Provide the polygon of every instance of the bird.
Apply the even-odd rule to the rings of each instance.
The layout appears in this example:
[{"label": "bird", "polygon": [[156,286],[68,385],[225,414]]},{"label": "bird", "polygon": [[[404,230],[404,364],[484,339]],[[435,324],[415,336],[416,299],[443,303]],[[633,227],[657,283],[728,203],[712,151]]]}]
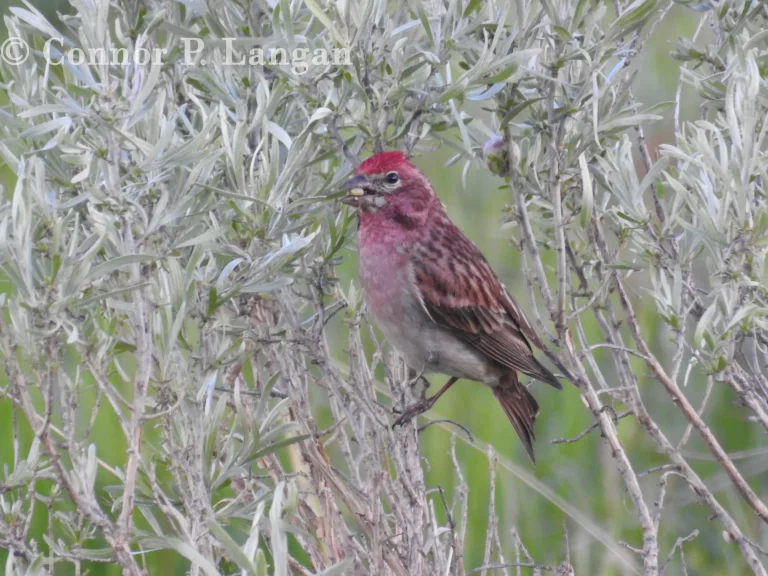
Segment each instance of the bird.
[{"label": "bird", "polygon": [[543,344],[515,300],[500,281],[477,246],[452,222],[429,180],[402,151],[378,152],[361,163],[352,177],[340,186],[341,202],[356,209],[358,214],[358,275],[367,306],[386,339],[401,355],[410,369],[418,374],[435,373],[450,377],[437,393],[404,409],[394,425],[400,425],[428,410],[459,378],[475,381],[489,386],[515,429],[531,461],[535,463],[534,446],[534,427],[539,411],[538,402],[519,378],[519,372],[562,390],[560,382],[534,355],[531,344],[544,351]]}]

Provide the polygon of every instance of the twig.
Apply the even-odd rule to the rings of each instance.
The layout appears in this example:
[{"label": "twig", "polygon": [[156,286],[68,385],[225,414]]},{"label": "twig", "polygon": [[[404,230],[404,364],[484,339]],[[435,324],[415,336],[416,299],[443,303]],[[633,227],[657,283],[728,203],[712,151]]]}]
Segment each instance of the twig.
[{"label": "twig", "polygon": [[486,450],[489,466],[489,484],[488,493],[489,497],[488,508],[488,524],[486,529],[483,565],[487,565],[491,562],[492,554],[493,537],[498,529],[498,518],[495,511],[496,495],[496,462],[495,451],[491,445]]},{"label": "twig", "polygon": [[352,152],[346,142],[341,136],[336,125],[336,115],[331,115],[327,124],[332,135],[339,145],[343,154],[354,168],[360,165],[360,159],[356,154]]},{"label": "twig", "polygon": [[620,301],[625,310],[632,335],[641,353],[646,356],[646,363],[670,395],[673,401],[681,410],[689,421],[698,431],[732,481],[734,485],[745,500],[764,522],[768,522],[768,508],[757,496],[738,471],[715,437],[674,381],[669,378],[663,368],[650,351],[641,333],[634,310],[618,274],[614,274]]},{"label": "twig", "polygon": [[[699,534],[699,530],[695,529],[692,533],[685,537],[678,537],[666,560],[661,564],[660,569],[660,573],[663,573],[666,567],[673,558],[674,554],[679,548],[682,556],[682,545],[687,542],[689,542],[696,538]],[[684,564],[684,559],[682,559],[682,560]]]},{"label": "twig", "polygon": [[[581,439],[593,430],[599,427],[599,423],[595,422],[592,424],[583,431],[576,436],[571,438],[565,438],[555,439],[550,442],[553,444],[557,444],[572,443],[577,441]],[[615,418],[615,422],[629,415],[633,414],[633,411],[630,409],[619,413]],[[608,406],[603,406],[604,411],[608,409]]]},{"label": "twig", "polygon": [[511,567],[531,568],[537,570],[549,572],[555,571],[556,567],[547,565],[531,563],[512,562],[508,563],[489,564],[474,568],[467,572],[467,575],[469,575],[489,570],[500,569]]},{"label": "twig", "polygon": [[439,419],[430,420],[426,423],[418,428],[417,431],[420,433],[424,431],[428,427],[434,424],[442,423],[446,423],[451,424],[461,429],[467,436],[470,442],[473,443],[475,438],[467,427],[454,420],[445,418],[437,418]]},{"label": "twig", "polygon": [[[137,346],[137,367],[134,382],[133,401],[127,439],[128,443],[128,460],[126,464],[121,513],[118,522],[117,542],[119,546],[127,546],[131,538],[131,531],[137,476],[141,456],[142,426],[153,363],[153,343],[152,310],[148,294],[149,288],[145,287],[140,289],[135,300],[135,311],[133,315]],[[135,244],[130,222],[124,227],[126,246],[132,254],[139,251]],[[132,268],[132,280],[134,284],[149,281],[148,277],[143,277],[140,263],[135,263]]]}]

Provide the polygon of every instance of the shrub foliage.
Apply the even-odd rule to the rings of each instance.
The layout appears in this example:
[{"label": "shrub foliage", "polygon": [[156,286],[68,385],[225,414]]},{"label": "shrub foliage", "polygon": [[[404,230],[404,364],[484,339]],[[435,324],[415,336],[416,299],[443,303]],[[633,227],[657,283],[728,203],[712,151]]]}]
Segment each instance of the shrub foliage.
[{"label": "shrub foliage", "polygon": [[[71,0],[73,11],[53,23],[28,2],[5,15],[9,36],[26,40],[31,54],[21,65],[0,64],[8,101],[2,110],[0,157],[15,175],[0,204],[0,355],[6,368],[0,386],[11,432],[0,473],[0,547],[8,551],[5,574],[78,573],[108,562],[131,576],[160,570],[156,558],[176,558],[190,574],[460,574],[496,570],[655,574],[686,567],[686,550],[713,557],[727,572],[765,574],[765,467],[747,468],[710,422],[714,398],[739,405],[730,433],[753,439],[746,462],[764,460],[768,419],[768,317],[766,172],[768,9],[751,1],[682,2],[701,22],[695,36],[672,47],[681,71],[676,101],[646,108],[633,97],[634,61],[672,6],[671,0],[487,0],[338,1],[312,0]],[[338,281],[338,267],[356,229],[354,214],[337,204],[337,184],[371,151],[400,147],[418,155],[438,146],[450,152],[446,163],[463,176],[489,170],[504,178],[505,218],[521,250],[532,316],[559,366],[568,370],[609,452],[600,462],[620,478],[625,528],[616,533],[580,516],[543,482],[450,423],[427,418],[393,432],[391,410],[414,400],[413,375],[376,343],[358,289]],[[534,560],[523,545],[529,525],[509,534],[495,504],[497,469],[523,479],[569,516],[578,542],[599,542],[600,553],[580,563],[553,528],[549,557]],[[482,567],[465,565],[468,489],[455,443],[468,443],[488,454],[490,498]],[[451,432],[451,494],[427,482],[418,439],[427,422]],[[690,534],[663,513],[672,488],[697,502],[710,517]],[[665,115],[674,125],[674,141],[650,151],[642,127]],[[656,457],[637,458],[618,426],[629,419]],[[709,483],[685,445],[696,438],[721,483]],[[696,119],[683,121],[686,96],[701,99]],[[329,325],[344,335],[343,345],[330,346]],[[126,63],[99,58],[119,50]],[[78,52],[97,61],[76,63]]]}]

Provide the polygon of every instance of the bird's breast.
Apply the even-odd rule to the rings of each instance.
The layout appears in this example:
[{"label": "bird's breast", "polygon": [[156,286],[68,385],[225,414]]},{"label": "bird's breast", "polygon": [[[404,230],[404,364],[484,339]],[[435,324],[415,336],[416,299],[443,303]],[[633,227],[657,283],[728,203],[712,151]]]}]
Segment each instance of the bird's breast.
[{"label": "bird's breast", "polygon": [[384,319],[395,318],[407,312],[410,307],[410,301],[413,297],[413,288],[409,274],[408,252],[405,246],[397,244],[379,245],[371,245],[361,244],[359,252],[359,275],[360,283],[366,294],[366,301],[371,312],[378,318]]},{"label": "bird's breast", "polygon": [[497,366],[472,347],[445,328],[438,326],[425,310],[420,300],[414,279],[407,245],[394,243],[367,243],[361,241],[359,252],[359,277],[361,286],[364,290],[367,306],[388,342],[397,349],[411,368],[418,371],[435,372],[488,383],[498,380],[499,371]]}]

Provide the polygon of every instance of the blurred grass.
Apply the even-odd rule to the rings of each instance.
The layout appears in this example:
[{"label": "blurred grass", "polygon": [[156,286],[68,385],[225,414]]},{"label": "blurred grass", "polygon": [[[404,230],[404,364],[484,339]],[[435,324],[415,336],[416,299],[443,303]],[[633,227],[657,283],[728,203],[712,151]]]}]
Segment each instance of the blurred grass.
[{"label": "blurred grass", "polygon": [[[642,537],[608,450],[595,430],[577,443],[552,445],[552,439],[577,435],[593,421],[574,387],[568,385],[561,393],[537,383],[534,390],[541,407],[536,444],[538,465],[531,467],[514,432],[489,390],[478,384],[461,380],[435,407],[432,414],[462,422],[480,440],[493,445],[499,454],[525,467],[618,540],[637,542]],[[470,171],[468,191],[461,188],[460,166],[442,168],[448,152],[438,151],[419,157],[416,162],[430,178],[454,220],[483,251],[502,280],[526,309],[528,305],[524,280],[520,276],[520,260],[512,241],[517,231],[500,227],[501,212],[511,199],[497,188],[503,183],[477,168]],[[511,544],[510,530],[514,525],[537,562],[555,564],[563,557],[563,519],[569,526],[571,556],[576,567],[591,567],[591,573],[577,570],[577,574],[625,574],[609,553],[557,507],[508,473],[498,474],[496,505],[505,545]],[[694,13],[675,5],[635,64],[639,69],[636,96],[645,106],[674,99],[679,65],[669,57],[671,41],[680,36],[691,36],[695,28]],[[469,520],[465,565],[470,567],[482,564],[489,501],[487,457],[483,452],[461,444],[456,448],[469,489]],[[662,559],[677,539],[709,524],[709,513],[687,495],[691,492],[673,477],[670,481],[667,512],[661,525]],[[715,433],[728,451],[745,450],[759,445],[759,436],[744,427],[730,390],[717,386],[709,406],[718,413],[707,415]],[[725,546],[717,530],[705,530],[685,550],[690,574],[736,574],[731,567],[742,565],[735,548]],[[422,433],[421,448],[428,462],[426,470],[428,487],[442,486],[450,496],[456,480],[451,462],[449,434],[436,426]],[[112,465],[123,466],[126,444],[111,408],[104,402],[94,425],[99,456]],[[673,442],[681,436],[686,424],[659,386],[649,379],[640,384],[647,406]],[[619,422],[619,436],[638,471],[663,462],[638,425],[629,419]],[[693,461],[696,469],[741,523],[744,508],[715,462],[702,459]],[[658,322],[653,303],[638,288],[635,294],[644,334],[656,334],[654,352],[664,359],[669,339]],[[9,400],[0,400],[0,467],[13,462],[13,415]],[[189,564],[171,552],[159,552],[146,555],[149,574],[185,574]],[[652,150],[673,138],[670,120],[649,128],[646,134]],[[764,498],[768,489],[767,464],[764,458],[751,467],[751,485]],[[40,541],[47,532],[47,509],[38,505],[30,535]],[[356,277],[356,255],[349,251],[339,274],[345,287]],[[687,390],[696,406],[705,388],[704,377],[694,371]],[[341,357],[346,337],[341,320],[331,323],[331,337]],[[92,576],[119,575],[118,567],[93,563],[82,566]],[[34,438],[28,424],[19,422],[20,452],[25,453]],[[0,166],[0,178],[6,197],[12,193],[14,176],[7,166]],[[32,2],[50,16],[69,5],[59,2]],[[101,469],[97,481],[105,506],[108,501],[104,488],[115,480]],[[709,453],[695,433],[688,445],[689,452]],[[697,115],[695,101],[687,97],[683,120]],[[595,324],[586,323],[589,341],[601,341]],[[40,482],[37,490],[45,497],[53,487],[51,482]],[[95,396],[86,397],[81,408],[86,419]],[[59,565],[55,575],[75,574],[72,566]],[[677,559],[671,562],[669,574],[682,573]],[[0,14],[17,2],[0,0]],[[443,377],[432,377],[433,389],[443,383]],[[5,566],[6,551],[0,551],[0,566]],[[74,374],[71,358],[65,370]],[[6,94],[0,93],[0,104],[6,104]],[[0,293],[10,288],[0,283]],[[95,542],[88,545],[99,548],[103,543]],[[0,42],[6,37],[3,25]],[[607,351],[602,360],[609,362]]]}]

